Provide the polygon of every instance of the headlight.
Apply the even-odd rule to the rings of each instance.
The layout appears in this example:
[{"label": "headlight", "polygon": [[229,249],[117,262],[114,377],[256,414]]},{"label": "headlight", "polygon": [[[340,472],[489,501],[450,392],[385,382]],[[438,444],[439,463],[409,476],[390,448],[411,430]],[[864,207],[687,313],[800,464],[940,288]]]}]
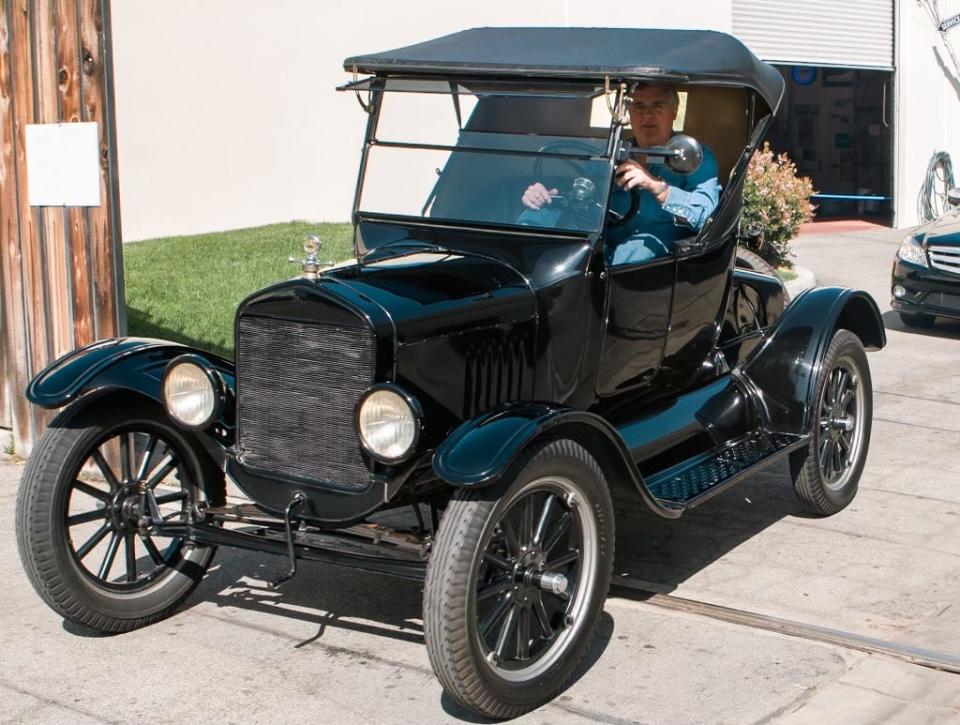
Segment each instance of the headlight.
[{"label": "headlight", "polygon": [[197,429],[207,427],[219,414],[222,403],[221,389],[218,383],[215,372],[202,363],[201,359],[194,356],[180,356],[169,363],[164,374],[162,389],[164,403],[168,413],[175,421],[187,428]]},{"label": "headlight", "polygon": [[401,461],[413,451],[419,436],[420,424],[416,401],[395,386],[385,385],[373,388],[366,393],[360,403],[357,414],[358,431],[363,447],[376,459],[386,463],[393,463]]},{"label": "headlight", "polygon": [[926,267],[928,266],[925,252],[921,243],[911,234],[903,240],[898,251],[897,256],[904,261]]}]

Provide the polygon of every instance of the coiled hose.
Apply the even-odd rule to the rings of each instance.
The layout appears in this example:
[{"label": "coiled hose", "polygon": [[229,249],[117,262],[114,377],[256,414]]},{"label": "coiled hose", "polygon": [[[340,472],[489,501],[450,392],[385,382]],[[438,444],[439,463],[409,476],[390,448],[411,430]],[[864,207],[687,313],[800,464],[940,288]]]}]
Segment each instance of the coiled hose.
[{"label": "coiled hose", "polygon": [[954,179],[951,159],[949,153],[940,151],[934,154],[929,163],[925,179],[918,200],[918,214],[922,223],[929,222],[943,214],[946,207],[947,192],[954,187]]}]

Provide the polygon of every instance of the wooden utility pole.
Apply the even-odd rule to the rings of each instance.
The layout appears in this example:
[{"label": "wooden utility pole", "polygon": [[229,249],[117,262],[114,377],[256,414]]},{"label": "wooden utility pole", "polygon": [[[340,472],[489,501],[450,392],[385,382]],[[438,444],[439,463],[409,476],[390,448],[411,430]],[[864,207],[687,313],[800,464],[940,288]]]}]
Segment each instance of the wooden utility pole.
[{"label": "wooden utility pole", "polygon": [[[25,456],[52,415],[29,404],[22,394],[30,378],[59,356],[94,340],[121,334],[125,325],[110,38],[109,0],[0,0],[0,245],[0,427],[12,427],[18,454]],[[100,170],[100,205],[91,207],[31,206],[28,198],[25,129],[28,124],[66,124],[91,121],[97,124]]]}]

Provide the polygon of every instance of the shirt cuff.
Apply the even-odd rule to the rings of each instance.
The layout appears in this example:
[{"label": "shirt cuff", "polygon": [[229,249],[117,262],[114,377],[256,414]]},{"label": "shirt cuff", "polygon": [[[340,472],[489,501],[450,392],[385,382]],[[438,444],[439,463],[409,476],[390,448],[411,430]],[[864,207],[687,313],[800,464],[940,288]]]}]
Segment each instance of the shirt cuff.
[{"label": "shirt cuff", "polygon": [[690,215],[691,210],[689,206],[683,203],[679,197],[682,197],[682,191],[671,185],[668,185],[667,195],[661,206],[662,209],[688,223],[687,220]]}]

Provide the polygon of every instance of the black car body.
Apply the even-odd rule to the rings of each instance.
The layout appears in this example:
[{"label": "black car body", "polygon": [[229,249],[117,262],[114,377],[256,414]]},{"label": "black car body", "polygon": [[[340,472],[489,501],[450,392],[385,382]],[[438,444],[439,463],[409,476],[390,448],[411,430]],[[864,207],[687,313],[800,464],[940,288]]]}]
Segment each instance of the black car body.
[{"label": "black car body", "polygon": [[[101,342],[63,358],[30,383],[29,398],[95,430],[58,469],[46,459],[34,463],[24,486],[73,491],[83,461],[97,465],[113,486],[103,493],[104,538],[169,536],[202,573],[215,543],[273,552],[314,559],[418,579],[425,577],[424,621],[430,659],[444,687],[464,705],[497,718],[516,715],[551,698],[568,681],[599,614],[612,567],[612,490],[639,497],[658,515],[672,519],[768,464],[789,456],[800,499],[821,516],[842,509],[854,496],[869,441],[871,393],[864,349],[883,348],[886,339],[876,303],[863,291],[832,287],[808,290],[788,305],[779,279],[736,267],[742,189],[747,163],[769,126],[784,89],[781,75],[727,35],[695,31],[487,28],[344,62],[357,78],[344,89],[357,94],[368,117],[354,216],[358,262],[322,271],[310,246],[302,278],[280,282],[245,299],[236,313],[236,364],[171,342],[128,339]],[[703,230],[677,242],[670,255],[613,268],[603,256],[613,172],[625,149],[623,111],[630,85],[637,81],[678,84],[688,95],[686,131],[705,139],[721,159],[724,196]],[[49,575],[27,565],[37,583],[55,574],[91,591],[82,614],[38,584],[47,602],[66,615],[116,632],[165,615],[179,600],[169,595],[144,614],[109,609],[96,592],[114,587],[109,560],[95,572],[85,564],[87,543],[65,547],[63,568]],[[434,93],[456,113],[455,142],[447,145],[388,138],[379,128],[390,94]],[[568,196],[558,227],[532,227],[517,223],[519,192],[537,175],[554,175]],[[410,183],[428,184],[405,210],[377,208],[368,199],[379,178],[379,157],[399,153]],[[160,517],[150,479],[158,439],[186,481],[174,514]],[[419,523],[408,530],[389,529],[369,518],[380,511],[412,505]],[[23,557],[63,539],[24,522]],[[223,472],[250,497],[251,505],[224,505]],[[100,451],[116,437],[124,475],[113,475]],[[380,198],[387,207],[406,203],[395,181]],[[126,587],[149,586],[128,557]],[[424,175],[413,167],[431,153],[443,161]],[[65,507],[67,526],[98,516]],[[172,563],[152,554],[157,582]],[[166,407],[134,425],[139,409]],[[592,120],[603,105],[610,111],[605,127]],[[44,516],[24,504],[22,522]],[[54,429],[49,448],[70,436]],[[420,504],[429,504],[433,521],[425,523]]]},{"label": "black car body", "polygon": [[960,196],[955,190],[950,198],[952,202],[944,215],[916,229],[904,239],[894,261],[891,284],[891,306],[898,311],[902,320],[909,326],[925,326],[931,324],[936,316],[960,320],[960,218],[956,202],[960,202]]}]

